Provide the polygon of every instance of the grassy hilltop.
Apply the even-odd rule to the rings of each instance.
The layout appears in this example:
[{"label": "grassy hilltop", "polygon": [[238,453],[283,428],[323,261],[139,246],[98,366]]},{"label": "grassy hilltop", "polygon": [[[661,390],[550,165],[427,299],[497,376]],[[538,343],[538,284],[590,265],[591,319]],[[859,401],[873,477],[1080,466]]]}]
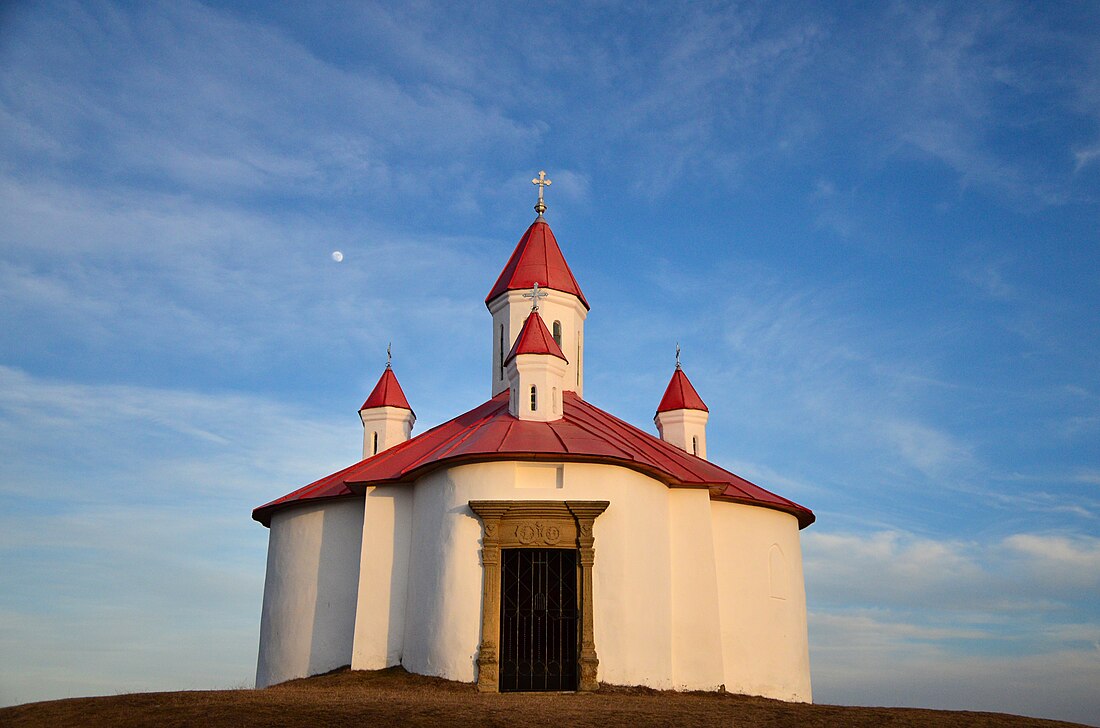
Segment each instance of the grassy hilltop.
[{"label": "grassy hilltop", "polygon": [[339,671],[323,676],[292,681],[263,690],[190,691],[167,693],[143,693],[42,702],[0,709],[0,726],[21,726],[204,726],[309,727],[334,725],[427,726],[460,725],[497,726],[591,726],[595,728],[637,728],[641,726],[822,726],[922,728],[1031,728],[1078,725],[1002,714],[899,708],[876,708],[794,704],[761,698],[725,694],[664,692],[643,688],[606,687],[596,694],[480,694],[472,685],[408,674],[399,668],[378,671]]}]

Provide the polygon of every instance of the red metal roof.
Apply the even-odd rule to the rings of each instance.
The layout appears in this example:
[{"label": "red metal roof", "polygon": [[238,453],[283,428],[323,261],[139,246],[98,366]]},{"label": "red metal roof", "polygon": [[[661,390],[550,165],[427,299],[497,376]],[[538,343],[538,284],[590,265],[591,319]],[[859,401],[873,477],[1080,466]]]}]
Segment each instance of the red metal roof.
[{"label": "red metal roof", "polygon": [[533,310],[525,321],[520,333],[515,343],[505,359],[505,365],[519,354],[543,354],[552,355],[568,362],[561,349],[546,326],[537,310]]},{"label": "red metal roof", "polygon": [[360,409],[360,411],[367,409],[388,406],[412,410],[400,385],[391,367],[388,364],[378,382]]},{"label": "red metal roof", "polygon": [[486,304],[508,290],[529,290],[537,282],[539,286],[556,290],[577,296],[586,309],[591,309],[565,260],[548,223],[541,217],[534,221],[521,238],[506,265],[485,300]]},{"label": "red metal roof", "polygon": [[794,515],[803,529],[816,519],[810,510],[766,490],[707,461],[687,453],[591,405],[570,392],[563,392],[563,418],[550,422],[522,421],[508,414],[508,392],[503,392],[480,406],[422,434],[253,510],[253,519],[269,526],[273,511],[296,504],[363,493],[365,486],[408,482],[433,469],[447,465],[473,461],[532,459],[596,462],[619,465],[643,472],[673,487],[709,487],[712,498],[777,509]]},{"label": "red metal roof", "polygon": [[709,412],[709,410],[688,379],[681,368],[677,366],[657,409],[657,413],[674,410],[685,409],[693,409]]}]

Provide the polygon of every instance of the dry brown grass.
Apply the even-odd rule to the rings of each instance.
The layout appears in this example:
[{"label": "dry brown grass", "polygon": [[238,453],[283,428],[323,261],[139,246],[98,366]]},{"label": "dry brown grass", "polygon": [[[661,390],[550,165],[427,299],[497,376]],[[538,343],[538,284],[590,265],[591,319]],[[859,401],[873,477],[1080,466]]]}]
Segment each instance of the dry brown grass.
[{"label": "dry brown grass", "polygon": [[598,728],[653,726],[834,726],[918,728],[1031,728],[1076,725],[1000,714],[899,708],[873,708],[793,704],[767,699],[726,694],[665,692],[639,688],[606,687],[596,694],[479,694],[472,685],[414,675],[397,668],[379,671],[339,671],[323,676],[293,681],[262,690],[240,690],[146,693],[52,701],[0,709],[0,726],[264,726],[436,726],[449,725],[518,726],[590,726]]}]

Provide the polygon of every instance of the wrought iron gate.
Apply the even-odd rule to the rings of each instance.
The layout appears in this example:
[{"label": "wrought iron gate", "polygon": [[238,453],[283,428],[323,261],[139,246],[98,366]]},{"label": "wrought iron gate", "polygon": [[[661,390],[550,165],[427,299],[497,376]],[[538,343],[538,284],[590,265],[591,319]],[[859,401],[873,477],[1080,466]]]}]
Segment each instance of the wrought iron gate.
[{"label": "wrought iron gate", "polygon": [[519,549],[503,549],[502,560],[500,691],[569,691],[577,689],[578,613],[577,584],[577,551],[564,549]]}]

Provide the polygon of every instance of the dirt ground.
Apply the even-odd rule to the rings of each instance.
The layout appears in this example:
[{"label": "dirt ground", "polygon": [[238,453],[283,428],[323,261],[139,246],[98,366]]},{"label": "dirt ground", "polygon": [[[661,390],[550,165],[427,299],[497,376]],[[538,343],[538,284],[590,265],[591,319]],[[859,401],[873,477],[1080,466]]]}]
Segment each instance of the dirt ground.
[{"label": "dirt ground", "polygon": [[662,692],[643,688],[603,687],[599,693],[537,693],[481,694],[471,685],[413,675],[394,668],[380,671],[343,671],[257,690],[193,691],[166,693],[144,693],[42,702],[0,709],[0,726],[197,726],[435,726],[470,725],[491,726],[589,726],[597,728],[637,728],[641,726],[822,726],[929,728],[1072,726],[1076,724],[989,713],[793,704],[772,700],[727,694]]}]

